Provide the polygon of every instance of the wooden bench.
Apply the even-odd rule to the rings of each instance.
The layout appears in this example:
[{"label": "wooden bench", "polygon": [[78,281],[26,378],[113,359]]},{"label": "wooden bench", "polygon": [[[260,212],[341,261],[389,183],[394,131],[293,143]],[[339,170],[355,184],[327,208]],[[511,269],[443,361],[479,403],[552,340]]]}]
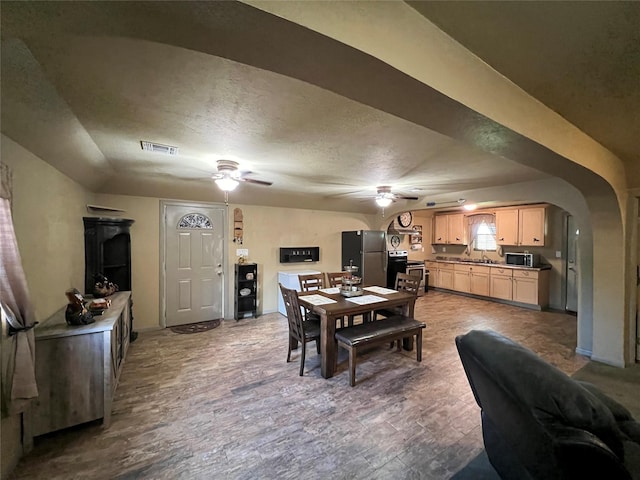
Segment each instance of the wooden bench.
[{"label": "wooden bench", "polygon": [[336,332],[335,337],[339,347],[345,348],[349,353],[349,377],[351,386],[355,386],[355,373],[357,350],[361,347],[378,343],[384,343],[398,341],[398,350],[400,350],[400,340],[407,337],[416,335],[416,341],[417,361],[421,363],[422,357],[422,329],[426,327],[425,323],[406,316],[396,315],[385,319],[340,329]]}]

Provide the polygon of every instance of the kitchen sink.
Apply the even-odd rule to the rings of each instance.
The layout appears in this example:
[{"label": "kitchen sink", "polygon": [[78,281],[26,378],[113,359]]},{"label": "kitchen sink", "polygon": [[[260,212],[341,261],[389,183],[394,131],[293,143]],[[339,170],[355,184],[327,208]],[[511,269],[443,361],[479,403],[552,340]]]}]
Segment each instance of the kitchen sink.
[{"label": "kitchen sink", "polygon": [[492,264],[498,264],[498,261],[489,259],[463,259],[461,258],[457,261],[468,263]]}]

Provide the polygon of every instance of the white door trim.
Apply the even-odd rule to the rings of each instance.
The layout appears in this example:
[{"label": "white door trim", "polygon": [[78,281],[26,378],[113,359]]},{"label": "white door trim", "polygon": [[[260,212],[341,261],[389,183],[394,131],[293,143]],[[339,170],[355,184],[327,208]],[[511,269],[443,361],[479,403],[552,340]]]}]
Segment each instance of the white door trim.
[{"label": "white door trim", "polygon": [[212,208],[218,208],[222,209],[224,229],[223,230],[223,255],[222,308],[223,314],[225,319],[229,317],[227,302],[227,291],[228,285],[227,278],[227,274],[229,266],[228,261],[229,256],[227,243],[228,207],[221,203],[192,202],[173,200],[161,200],[159,212],[160,218],[160,257],[159,261],[160,271],[160,296],[159,300],[160,326],[165,329],[167,325],[166,314],[166,236],[167,232],[166,217],[165,213],[168,206],[172,206]]}]

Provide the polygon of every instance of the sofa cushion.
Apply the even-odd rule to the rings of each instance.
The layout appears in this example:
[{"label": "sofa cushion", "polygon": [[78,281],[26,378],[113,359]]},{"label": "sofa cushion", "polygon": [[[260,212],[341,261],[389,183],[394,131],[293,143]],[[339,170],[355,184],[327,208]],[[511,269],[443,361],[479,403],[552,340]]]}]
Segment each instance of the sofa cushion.
[{"label": "sofa cushion", "polygon": [[558,422],[563,425],[583,429],[596,435],[620,458],[624,456],[622,441],[613,414],[605,404],[595,395],[561,371],[545,361],[528,349],[493,331],[473,330],[459,339],[466,352],[474,356],[476,361],[505,393],[513,398],[526,409],[542,424],[552,425]]}]

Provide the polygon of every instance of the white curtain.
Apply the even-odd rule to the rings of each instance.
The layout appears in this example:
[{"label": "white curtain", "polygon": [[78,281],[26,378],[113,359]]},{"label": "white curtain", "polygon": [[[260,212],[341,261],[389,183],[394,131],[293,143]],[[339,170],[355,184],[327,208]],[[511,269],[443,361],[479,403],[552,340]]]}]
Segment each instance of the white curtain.
[{"label": "white curtain", "polygon": [[0,304],[3,316],[2,337],[2,415],[13,414],[23,411],[31,399],[38,396],[35,374],[35,341],[33,328],[35,324],[33,311],[29,298],[28,290],[13,226],[11,211],[11,171],[7,165],[0,163]]},{"label": "white curtain", "polygon": [[477,236],[479,226],[483,223],[487,224],[487,225],[495,223],[495,216],[491,214],[477,214],[468,217],[468,222],[470,234],[469,244],[469,248],[472,248]]}]

